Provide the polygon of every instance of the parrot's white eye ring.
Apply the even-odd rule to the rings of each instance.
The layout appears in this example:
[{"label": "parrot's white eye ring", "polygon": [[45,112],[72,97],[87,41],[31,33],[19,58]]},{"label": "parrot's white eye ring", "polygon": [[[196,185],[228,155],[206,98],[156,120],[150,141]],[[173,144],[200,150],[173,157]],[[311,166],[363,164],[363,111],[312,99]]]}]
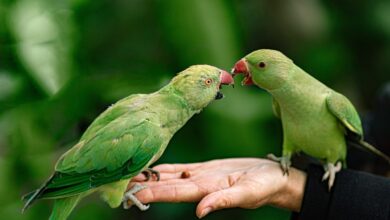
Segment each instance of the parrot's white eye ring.
[{"label": "parrot's white eye ring", "polygon": [[265,68],[266,66],[265,62],[261,62],[257,65],[261,68]]},{"label": "parrot's white eye ring", "polygon": [[209,78],[205,80],[205,84],[208,85],[209,85],[214,81],[210,78]]}]

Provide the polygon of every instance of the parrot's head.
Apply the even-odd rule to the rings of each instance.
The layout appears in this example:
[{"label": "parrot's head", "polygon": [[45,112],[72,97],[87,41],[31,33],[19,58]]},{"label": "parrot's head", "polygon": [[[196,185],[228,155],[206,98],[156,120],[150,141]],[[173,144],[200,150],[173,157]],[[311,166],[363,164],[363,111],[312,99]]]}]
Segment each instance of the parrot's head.
[{"label": "parrot's head", "polygon": [[227,72],[218,68],[208,65],[193,65],[179,73],[177,76],[172,79],[171,84],[174,89],[183,97],[192,108],[200,110],[205,107],[214,100],[223,98],[223,95],[220,91],[222,85],[227,85],[234,84],[233,77]]},{"label": "parrot's head", "polygon": [[289,79],[290,75],[289,70],[293,69],[294,64],[290,59],[280,52],[275,50],[266,49],[263,49],[252,52],[237,62],[232,70],[234,74],[244,74],[244,80],[242,81],[242,85],[250,85],[254,84],[258,86],[267,90],[271,90],[279,88],[283,86],[285,82]]}]

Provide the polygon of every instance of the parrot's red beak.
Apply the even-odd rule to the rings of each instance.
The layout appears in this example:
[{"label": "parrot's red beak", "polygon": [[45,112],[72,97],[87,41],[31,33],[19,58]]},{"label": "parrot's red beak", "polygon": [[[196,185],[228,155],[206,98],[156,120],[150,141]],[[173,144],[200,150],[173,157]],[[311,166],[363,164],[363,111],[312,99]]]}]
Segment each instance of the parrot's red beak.
[{"label": "parrot's red beak", "polygon": [[[234,80],[232,76],[232,75],[227,72],[223,70],[221,70],[220,78],[219,89],[221,89],[222,85],[233,85],[234,87]],[[222,93],[218,90],[216,95],[215,98],[216,99],[222,99],[224,97]]]},{"label": "parrot's red beak", "polygon": [[232,75],[227,72],[223,70],[222,69],[220,76],[220,84],[223,85],[229,85],[234,84],[234,80],[232,76]]},{"label": "parrot's red beak", "polygon": [[244,78],[242,82],[242,85],[253,85],[253,83],[252,78],[247,66],[247,63],[244,57],[243,59],[239,60],[234,66],[233,70],[232,71],[234,76],[238,74],[244,74]]}]

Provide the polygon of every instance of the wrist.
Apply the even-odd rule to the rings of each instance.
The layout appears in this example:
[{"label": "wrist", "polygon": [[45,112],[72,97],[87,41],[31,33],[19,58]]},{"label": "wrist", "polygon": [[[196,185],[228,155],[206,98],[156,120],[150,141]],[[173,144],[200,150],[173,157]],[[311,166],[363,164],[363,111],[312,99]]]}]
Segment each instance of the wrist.
[{"label": "wrist", "polygon": [[300,211],[303,198],[306,180],[307,177],[305,172],[291,167],[289,171],[289,175],[283,175],[284,183],[280,190],[270,199],[270,204],[280,208],[284,208],[289,210],[298,212]]}]

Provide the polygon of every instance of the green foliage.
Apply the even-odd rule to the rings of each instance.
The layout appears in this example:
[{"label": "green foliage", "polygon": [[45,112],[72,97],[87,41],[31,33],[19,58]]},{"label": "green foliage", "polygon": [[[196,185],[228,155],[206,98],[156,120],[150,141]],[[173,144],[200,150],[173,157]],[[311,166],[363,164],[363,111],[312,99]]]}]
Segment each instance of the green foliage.
[{"label": "green foliage", "polygon": [[[231,68],[236,60],[251,51],[261,48],[271,48],[281,50],[303,68],[328,85],[345,94],[361,109],[369,108],[376,89],[389,79],[390,59],[390,3],[386,1],[374,1],[340,2],[336,5],[328,1],[295,1],[253,0],[245,1],[201,0],[195,1],[167,0],[129,0],[100,1],[84,0],[62,1],[38,0],[2,0],[0,4],[0,195],[0,216],[4,219],[43,219],[47,217],[52,204],[45,202],[38,203],[23,216],[20,212],[22,206],[21,195],[39,186],[50,174],[59,155],[74,144],[96,116],[117,100],[130,94],[155,91],[167,82],[175,73],[192,64],[206,63],[227,69]],[[236,88],[224,88],[226,98],[213,104],[190,121],[174,138],[159,162],[193,162],[226,157],[260,157],[270,152],[279,153],[281,146],[281,129],[278,119],[273,116],[270,96],[256,88],[242,88],[237,80]],[[72,219],[195,219],[195,204],[153,204],[148,212],[113,210],[93,196],[81,204],[72,215]],[[289,212],[268,207],[255,210],[232,209],[211,214],[209,219],[289,219]]]}]

